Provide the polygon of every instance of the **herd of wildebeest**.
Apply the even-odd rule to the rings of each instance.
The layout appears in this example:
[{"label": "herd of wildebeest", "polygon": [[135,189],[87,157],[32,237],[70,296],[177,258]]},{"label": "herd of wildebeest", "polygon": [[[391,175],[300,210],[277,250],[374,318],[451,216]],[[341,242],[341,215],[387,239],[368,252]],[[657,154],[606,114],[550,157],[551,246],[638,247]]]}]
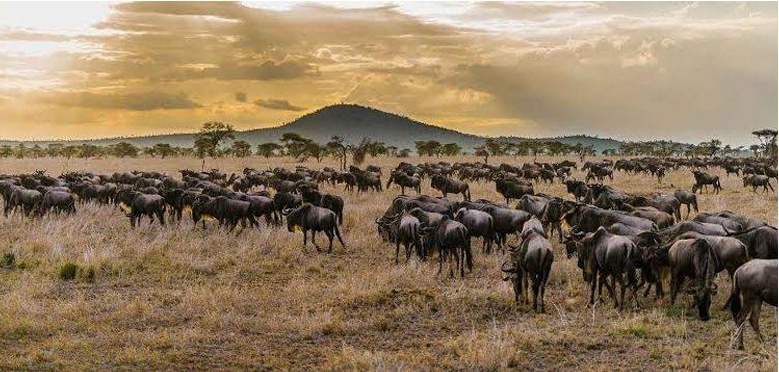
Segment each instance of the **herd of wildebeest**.
[{"label": "herd of wildebeest", "polygon": [[[375,221],[381,240],[395,245],[394,263],[398,264],[401,245],[407,262],[413,254],[423,261],[438,251],[439,275],[446,261],[450,277],[473,270],[472,238],[482,239],[483,254],[498,252],[504,255],[500,269],[504,280],[512,282],[516,302],[527,303],[532,289],[532,306],[535,311],[545,312],[544,291],[556,256],[550,240],[556,234],[567,260],[575,257],[589,288],[589,304],[593,306],[605,286],[616,307],[623,310],[627,290],[634,308],[639,306],[638,292],[643,288],[646,297],[654,286],[657,298],[664,297],[663,281],[670,276],[670,303],[674,303],[679,291],[691,295],[701,320],[708,320],[712,296],[717,293],[716,276],[725,270],[731,282],[731,294],[724,306],[730,308],[737,326],[736,346],[743,348],[743,330],[746,319],[762,341],[758,323],[762,302],[777,306],[777,229],[764,221],[728,211],[699,212],[696,193],[721,191],[720,178],[707,171],[717,167],[743,178],[744,187],[774,191],[770,181],[778,177],[775,164],[752,158],[726,158],[691,159],[650,157],[592,162],[526,163],[521,166],[447,162],[416,164],[402,162],[387,175],[378,167],[314,170],[304,167],[261,170],[245,168],[242,175],[228,175],[218,170],[204,171],[181,170],[180,178],[151,170],[109,174],[72,172],[53,177],[40,170],[30,174],[0,175],[0,190],[4,203],[4,215],[15,214],[32,219],[53,213],[75,214],[77,203],[113,204],[129,217],[132,229],[138,227],[143,215],[164,226],[166,219],[180,223],[188,210],[194,228],[206,229],[208,220],[233,231],[237,226],[259,228],[262,218],[271,229],[285,222],[290,233],[302,229],[304,250],[308,242],[308,232],[317,251],[316,232],[324,232],[332,252],[334,237],[346,248],[338,226],[343,222],[344,200],[341,196],[319,192],[319,184],[345,185],[344,192],[382,192],[395,184],[401,192]],[[643,174],[660,182],[668,170],[689,169],[693,184],[690,190],[634,196],[607,185],[616,172]],[[469,183],[491,181],[504,200],[471,199]],[[571,199],[534,192],[534,182],[563,183]],[[422,182],[430,185],[442,198],[422,194]],[[462,195],[462,200],[450,198],[449,194]],[[583,180],[575,178],[574,173],[583,174]],[[517,246],[508,242],[516,237]],[[683,219],[682,206],[687,208]]]}]

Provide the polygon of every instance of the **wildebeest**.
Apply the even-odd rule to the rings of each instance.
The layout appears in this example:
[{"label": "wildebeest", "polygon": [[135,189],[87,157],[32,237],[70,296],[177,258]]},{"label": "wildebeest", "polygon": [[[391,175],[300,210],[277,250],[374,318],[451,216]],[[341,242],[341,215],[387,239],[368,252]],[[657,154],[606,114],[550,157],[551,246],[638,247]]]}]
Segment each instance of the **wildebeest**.
[{"label": "wildebeest", "polygon": [[697,198],[694,192],[690,192],[682,190],[675,191],[674,196],[679,200],[681,204],[687,206],[687,214],[685,218],[689,218],[690,211],[692,205],[692,209],[697,213],[699,212],[697,201]]},{"label": "wildebeest", "polygon": [[396,244],[395,264],[399,263],[399,256],[400,246],[403,245],[405,250],[406,262],[410,259],[412,248],[415,249],[417,254],[420,259],[424,259],[426,254],[421,237],[421,225],[419,220],[415,217],[406,213],[396,216],[388,221],[382,221],[375,219],[378,226],[379,233],[383,240]]},{"label": "wildebeest", "polygon": [[282,213],[286,217],[288,231],[294,232],[296,227],[301,227],[304,239],[304,250],[307,243],[307,234],[310,229],[312,242],[318,251],[321,251],[315,240],[315,234],[320,231],[324,232],[328,238],[329,242],[328,252],[332,252],[333,242],[333,238],[337,237],[344,250],[346,248],[339,231],[336,213],[326,208],[314,206],[308,203],[306,203],[295,209],[288,208],[283,210]]},{"label": "wildebeest", "polygon": [[64,191],[51,190],[44,194],[38,211],[39,216],[43,216],[53,208],[59,213],[66,212],[64,213],[72,214],[76,212],[75,205],[75,199],[72,193]]},{"label": "wildebeest", "polygon": [[544,296],[546,283],[549,277],[554,259],[552,245],[544,236],[534,229],[529,229],[522,234],[522,243],[518,246],[510,246],[510,256],[509,260],[512,264],[511,268],[500,267],[502,271],[509,273],[512,281],[516,302],[528,303],[528,275],[531,279],[533,294],[533,310],[538,312],[538,298],[540,293],[540,312],[545,313],[545,305]]},{"label": "wildebeest", "polygon": [[471,210],[464,208],[460,208],[455,214],[454,219],[462,224],[466,227],[470,237],[479,237],[483,238],[483,248],[484,252],[489,253],[491,252],[492,243],[495,232],[494,233],[493,218],[489,213],[478,210]]},{"label": "wildebeest", "polygon": [[393,182],[401,187],[401,192],[405,195],[405,188],[408,187],[413,189],[418,193],[416,194],[421,194],[421,181],[419,177],[414,176],[410,176],[403,172],[399,171],[393,171],[390,176],[386,186],[387,190]]},{"label": "wildebeest", "polygon": [[755,259],[743,265],[734,272],[731,294],[729,299],[730,307],[737,329],[733,338],[735,342],[733,346],[739,349],[743,349],[743,332],[747,317],[760,342],[764,342],[759,327],[759,319],[763,302],[775,307],[777,306],[777,260]]},{"label": "wildebeest", "polygon": [[340,226],[343,222],[344,199],[339,196],[330,194],[325,194],[322,198],[320,204],[321,207],[326,208],[334,212],[338,219],[338,223]]},{"label": "wildebeest", "polygon": [[747,247],[750,257],[764,259],[777,259],[777,245],[779,244],[777,240],[777,228],[772,226],[765,225],[756,227],[740,232],[730,234],[728,235],[739,240]]},{"label": "wildebeest", "polygon": [[718,258],[706,239],[685,239],[676,241],[670,248],[658,250],[662,260],[666,260],[671,269],[671,304],[674,304],[677,294],[687,278],[691,279],[692,285],[688,287],[688,292],[692,294],[700,319],[706,321],[710,319],[709,309],[711,302],[711,297],[716,294],[717,286],[714,280],[719,263]]},{"label": "wildebeest", "polygon": [[437,227],[425,227],[423,230],[425,235],[431,235],[433,246],[439,250],[439,267],[438,274],[442,271],[444,259],[448,260],[449,266],[450,276],[454,278],[454,273],[452,265],[452,258],[453,258],[462,278],[465,274],[465,265],[467,264],[469,271],[472,271],[472,255],[470,242],[470,238],[466,227],[461,223],[451,219],[447,216],[443,216]]},{"label": "wildebeest", "polygon": [[24,216],[28,216],[40,206],[43,196],[39,191],[27,189],[20,187],[14,189],[11,193],[10,198],[6,206],[8,211],[15,211],[16,207],[20,207]]},{"label": "wildebeest", "polygon": [[766,193],[770,187],[771,192],[775,191],[770,183],[769,177],[764,175],[753,175],[755,174],[743,177],[743,187],[751,186],[754,192],[756,192],[757,187],[762,186]]},{"label": "wildebeest", "polygon": [[434,175],[431,179],[431,187],[442,192],[444,197],[446,197],[448,193],[462,194],[465,200],[470,200],[471,196],[468,183],[467,183],[452,179],[442,175]]},{"label": "wildebeest", "polygon": [[503,178],[499,178],[495,180],[496,190],[506,199],[506,203],[509,203],[511,199],[519,199],[526,195],[534,195],[534,190],[532,184],[520,184],[508,179]]},{"label": "wildebeest", "polygon": [[712,185],[717,195],[722,188],[720,182],[719,177],[699,170],[693,170],[692,173],[694,177],[695,181],[695,185],[693,186],[692,191],[694,193],[698,190],[702,191],[704,186],[708,185]]},{"label": "wildebeest", "polygon": [[[590,297],[589,304],[593,306],[595,289],[597,282],[599,295],[604,284],[614,300],[615,306],[623,310],[625,293],[628,287],[632,287],[632,296],[636,304],[638,303],[637,292],[638,288],[635,276],[635,263],[638,253],[635,243],[627,237],[612,234],[601,227],[594,232],[586,235],[578,232],[578,266],[582,269],[584,280],[590,283]],[[620,297],[616,293],[616,283],[620,285]],[[611,284],[606,283],[611,276]]]},{"label": "wildebeest", "polygon": [[164,198],[159,195],[144,194],[136,191],[128,190],[122,190],[117,196],[117,203],[126,210],[128,207],[130,210],[128,217],[130,218],[131,228],[135,228],[136,224],[139,224],[142,216],[145,215],[150,218],[150,224],[154,222],[154,216],[158,218],[161,225],[165,226],[164,214],[166,210],[166,206]]}]

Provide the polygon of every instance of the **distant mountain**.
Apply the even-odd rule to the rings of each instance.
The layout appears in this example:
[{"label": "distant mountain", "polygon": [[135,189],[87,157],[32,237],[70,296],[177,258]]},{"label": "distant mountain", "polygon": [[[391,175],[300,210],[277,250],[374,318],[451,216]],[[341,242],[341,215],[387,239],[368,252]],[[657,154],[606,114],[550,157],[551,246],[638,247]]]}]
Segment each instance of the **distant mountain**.
[{"label": "distant mountain", "polygon": [[[333,135],[343,136],[347,143],[356,143],[366,137],[400,148],[415,149],[414,142],[420,140],[435,140],[441,143],[457,143],[466,151],[471,151],[473,147],[483,144],[486,137],[469,134],[428,124],[403,116],[386,112],[372,108],[351,104],[340,104],[325,107],[277,127],[235,132],[235,140],[244,140],[255,146],[260,143],[275,142],[285,133],[294,132],[320,143],[328,142]],[[41,141],[25,142],[31,145],[36,144],[45,145],[49,143],[89,143],[97,145],[108,145],[124,141],[139,146],[149,146],[159,143],[168,143],[174,146],[192,146],[195,134],[170,134],[149,136],[109,138],[105,139],[62,141]],[[533,139],[514,137],[500,137],[513,142],[530,140],[555,141],[571,144],[593,145],[598,153],[605,149],[617,149],[621,141],[581,135],[550,138]],[[0,144],[18,145],[19,141],[0,141]]]}]

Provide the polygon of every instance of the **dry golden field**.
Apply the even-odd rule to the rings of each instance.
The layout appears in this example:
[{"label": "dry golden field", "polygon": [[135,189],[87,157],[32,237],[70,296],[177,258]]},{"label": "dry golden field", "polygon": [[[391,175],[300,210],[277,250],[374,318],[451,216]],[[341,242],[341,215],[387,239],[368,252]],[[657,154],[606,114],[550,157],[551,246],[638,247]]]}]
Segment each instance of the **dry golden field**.
[{"label": "dry golden field", "polygon": [[[719,276],[720,290],[712,306],[712,321],[700,322],[685,295],[673,307],[665,300],[642,299],[642,309],[617,312],[609,302],[586,309],[588,292],[574,259],[567,259],[555,241],[556,257],[547,289],[547,314],[534,314],[528,306],[515,306],[511,287],[500,279],[500,253],[487,256],[477,249],[474,271],[463,279],[436,275],[437,262],[393,265],[394,247],[381,242],[373,222],[400,191],[395,185],[383,193],[346,194],[340,186],[323,190],[343,196],[347,202],[342,232],[348,249],[336,245],[332,254],[317,253],[310,244],[304,253],[301,234],[265,228],[234,235],[218,229],[193,230],[189,219],[178,226],[150,226],[145,218],[141,228],[132,231],[127,217],[113,207],[79,204],[76,216],[50,216],[39,220],[0,219],[0,253],[13,252],[17,260],[12,267],[0,269],[0,369],[104,370],[109,369],[268,369],[492,370],[509,369],[777,370],[777,309],[765,305],[761,321],[766,342],[759,344],[750,328],[745,332],[745,352],[728,349],[734,326],[730,313],[721,310],[729,291],[725,273]],[[46,170],[52,174],[75,170],[109,173],[116,171],[156,170],[178,175],[177,169],[200,169],[200,159],[29,159],[0,161],[0,174]],[[742,187],[740,178],[722,176],[723,193],[699,195],[701,212],[727,209],[777,223],[777,194],[753,193]],[[637,194],[691,187],[693,175],[684,170],[670,173],[662,184],[648,177],[616,173],[613,187]],[[244,167],[295,166],[289,159],[252,158],[207,160],[206,166],[239,173]],[[472,197],[500,200],[493,183],[471,184]],[[58,270],[68,261],[81,267],[76,281],[59,280]],[[536,191],[570,198],[562,184],[536,185]],[[368,159],[367,163],[381,165],[385,172],[400,160],[392,158]],[[411,158],[411,162],[436,161],[479,161],[472,157],[439,159]],[[533,159],[491,158],[490,163],[521,163]],[[336,166],[328,159],[322,163],[308,162],[308,167]],[[426,182],[422,192],[436,196]],[[319,244],[327,242],[320,233]]]}]

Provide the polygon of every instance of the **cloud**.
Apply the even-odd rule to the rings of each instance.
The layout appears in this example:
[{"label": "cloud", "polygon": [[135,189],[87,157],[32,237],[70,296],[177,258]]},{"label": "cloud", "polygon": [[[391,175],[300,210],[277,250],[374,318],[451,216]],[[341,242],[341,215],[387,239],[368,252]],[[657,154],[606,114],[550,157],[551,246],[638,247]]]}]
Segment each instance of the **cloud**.
[{"label": "cloud", "polygon": [[244,92],[243,92],[240,91],[235,93],[235,100],[239,102],[246,102],[247,100],[247,94]]},{"label": "cloud", "polygon": [[182,93],[174,94],[156,91],[150,91],[141,93],[101,93],[81,92],[51,93],[43,94],[38,100],[38,102],[61,106],[90,108],[93,109],[115,109],[137,111],[164,110],[189,109],[200,108],[202,106],[188,98],[186,94]]},{"label": "cloud", "polygon": [[273,110],[295,111],[296,112],[305,110],[305,107],[296,106],[292,104],[286,100],[272,99],[259,99],[253,102],[255,105]]}]

